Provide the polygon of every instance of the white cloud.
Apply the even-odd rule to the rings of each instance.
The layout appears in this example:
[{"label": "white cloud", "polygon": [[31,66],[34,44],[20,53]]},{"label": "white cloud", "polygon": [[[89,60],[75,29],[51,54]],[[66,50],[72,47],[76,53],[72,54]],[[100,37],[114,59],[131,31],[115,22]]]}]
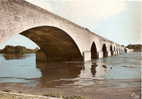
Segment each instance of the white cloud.
[{"label": "white cloud", "polygon": [[142,2],[142,0],[127,0],[130,1]]},{"label": "white cloud", "polygon": [[125,10],[125,9],[127,5],[126,0],[26,0],[31,2],[33,2],[32,3],[44,8],[55,13],[68,19],[81,25],[83,24],[87,24],[81,20],[89,19],[93,20],[94,24],[100,20],[102,20],[108,17],[109,16],[115,15]]}]

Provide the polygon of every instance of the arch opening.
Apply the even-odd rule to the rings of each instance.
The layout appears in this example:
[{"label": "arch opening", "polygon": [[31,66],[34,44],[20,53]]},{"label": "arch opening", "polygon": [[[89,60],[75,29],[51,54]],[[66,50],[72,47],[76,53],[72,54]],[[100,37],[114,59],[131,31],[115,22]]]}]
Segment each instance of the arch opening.
[{"label": "arch opening", "polygon": [[118,48],[116,50],[118,56],[119,53]]},{"label": "arch opening", "polygon": [[116,48],[114,45],[114,51],[113,49],[114,52],[113,53],[115,57],[117,55]]},{"label": "arch opening", "polygon": [[102,50],[103,54],[103,57],[107,57],[108,55],[108,53],[107,48],[105,44],[103,44]]},{"label": "arch opening", "polygon": [[112,45],[110,47],[111,56],[113,56],[114,55]]},{"label": "arch opening", "polygon": [[121,54],[121,49],[119,47],[119,54]]},{"label": "arch opening", "polygon": [[124,47],[124,52],[127,53],[127,49],[125,48]]},{"label": "arch opening", "polygon": [[43,60],[47,59],[45,60],[48,61],[82,61],[83,59],[83,58],[79,49],[77,45],[73,39],[64,31],[56,27],[47,26],[43,26],[39,27],[36,27],[25,31],[21,33],[21,34],[25,36],[37,44],[40,48],[40,49],[37,53],[37,57],[39,53],[42,57],[41,56],[40,60],[44,59]]},{"label": "arch opening", "polygon": [[99,58],[99,54],[98,54],[96,45],[93,41],[91,48],[91,59],[93,60],[94,59],[98,59]]}]

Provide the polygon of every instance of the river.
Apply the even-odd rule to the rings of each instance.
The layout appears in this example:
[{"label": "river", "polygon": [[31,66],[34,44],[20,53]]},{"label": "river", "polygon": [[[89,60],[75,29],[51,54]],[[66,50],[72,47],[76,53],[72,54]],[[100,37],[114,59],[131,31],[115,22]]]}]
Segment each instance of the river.
[{"label": "river", "polygon": [[117,56],[109,57],[97,60],[92,64],[89,62],[85,64],[82,64],[78,62],[73,62],[67,63],[69,62],[63,63],[40,63],[40,65],[39,66],[36,62],[36,55],[34,54],[27,54],[23,57],[18,59],[8,59],[1,54],[0,57],[0,82],[7,82],[26,83],[32,85],[36,85],[36,83],[41,83],[45,84],[46,83],[45,87],[47,86],[52,87],[47,84],[54,83],[54,87],[58,86],[73,85],[83,86],[90,85],[94,84],[95,86],[97,80],[112,80],[133,79],[140,79],[140,73],[141,67],[140,69],[141,63],[140,64],[141,58],[141,53],[137,53],[133,52],[134,53],[125,54]]},{"label": "river", "polygon": [[34,54],[27,54],[21,57],[17,57],[17,56],[13,58],[13,55],[6,55],[0,54],[0,83],[12,83],[25,84],[26,86],[46,88],[63,88],[67,87],[68,88],[72,87],[79,88],[83,87],[92,86],[110,88],[119,88],[136,87],[140,87],[141,73],[142,67],[141,69],[142,63],[141,65],[142,57],[142,53],[138,52],[131,52],[131,53],[119,55],[120,56],[115,56],[99,59],[93,61],[93,63],[89,62],[85,63],[79,62],[65,62],[59,63],[53,62],[55,63],[36,62],[36,55]]}]

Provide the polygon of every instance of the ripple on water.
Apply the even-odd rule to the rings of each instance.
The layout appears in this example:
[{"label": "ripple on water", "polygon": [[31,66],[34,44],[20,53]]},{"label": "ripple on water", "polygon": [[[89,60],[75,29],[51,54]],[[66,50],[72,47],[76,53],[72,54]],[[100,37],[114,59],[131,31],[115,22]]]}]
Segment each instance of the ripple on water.
[{"label": "ripple on water", "polygon": [[9,82],[16,83],[26,83],[30,85],[34,85],[36,84],[41,85],[47,87],[63,87],[68,86],[66,87],[72,86],[76,86],[80,87],[85,86],[89,86],[94,85],[92,86],[115,87],[116,87],[136,86],[140,84],[140,76],[141,78],[140,72],[142,69],[140,68],[142,64],[141,63],[142,57],[141,53],[140,53],[132,52],[134,53],[125,54],[117,56],[109,57],[102,59],[95,60],[95,64],[94,62],[93,64],[89,62],[83,65],[83,64],[79,62],[65,63],[56,63],[52,64],[44,63],[36,64],[36,58],[35,54],[28,54],[26,57],[18,59],[7,60],[2,56],[4,55],[0,55],[0,83],[5,83]]}]

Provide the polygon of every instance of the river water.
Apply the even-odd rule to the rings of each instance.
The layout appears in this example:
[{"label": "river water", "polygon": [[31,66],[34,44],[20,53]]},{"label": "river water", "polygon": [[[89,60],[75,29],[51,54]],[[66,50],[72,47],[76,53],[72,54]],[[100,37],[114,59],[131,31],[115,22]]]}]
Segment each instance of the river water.
[{"label": "river water", "polygon": [[131,53],[119,55],[120,56],[114,56],[96,60],[93,61],[93,63],[89,62],[85,63],[77,62],[51,63],[40,62],[36,62],[36,55],[34,54],[27,54],[23,56],[7,55],[0,54],[0,83],[18,83],[25,84],[29,86],[40,86],[48,88],[63,87],[68,87],[72,86],[79,87],[90,86],[111,87],[123,87],[136,86],[140,86],[141,72],[142,68],[141,70],[142,63],[141,65],[142,57],[142,53],[138,52],[131,52]]}]

